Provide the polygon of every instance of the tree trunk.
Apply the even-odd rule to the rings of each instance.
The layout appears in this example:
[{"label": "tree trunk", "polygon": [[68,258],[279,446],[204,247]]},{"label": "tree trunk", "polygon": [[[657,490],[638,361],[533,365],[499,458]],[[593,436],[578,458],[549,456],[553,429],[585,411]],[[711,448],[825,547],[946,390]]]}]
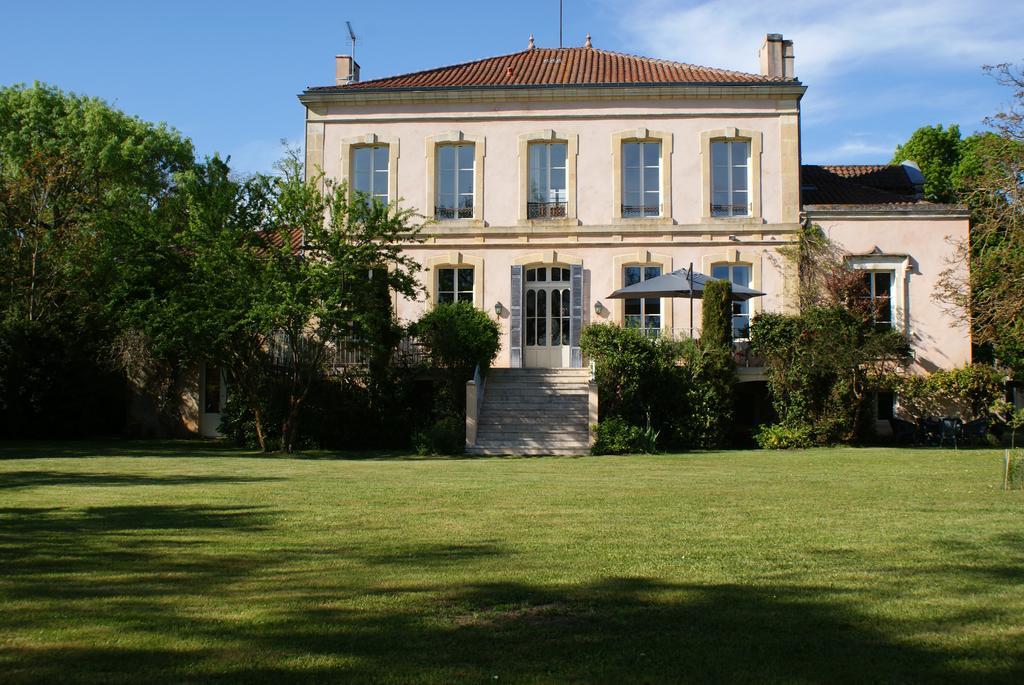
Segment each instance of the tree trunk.
[{"label": "tree trunk", "polygon": [[258,403],[254,403],[254,423],[258,444],[262,452],[266,452],[268,451],[262,427],[262,421],[261,412],[258,406]]},{"label": "tree trunk", "polygon": [[289,410],[282,426],[282,449],[289,454],[293,453],[296,429],[297,429],[299,409],[301,399],[297,400],[291,396]]}]

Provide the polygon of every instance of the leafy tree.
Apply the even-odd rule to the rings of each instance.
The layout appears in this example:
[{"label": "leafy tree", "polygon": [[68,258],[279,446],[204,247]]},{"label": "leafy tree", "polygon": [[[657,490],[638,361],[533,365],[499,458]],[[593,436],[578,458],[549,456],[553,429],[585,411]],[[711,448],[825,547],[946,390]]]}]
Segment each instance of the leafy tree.
[{"label": "leafy tree", "polygon": [[925,177],[924,195],[926,199],[937,202],[950,203],[958,201],[957,189],[960,164],[966,144],[963,140],[958,126],[954,124],[945,129],[941,124],[934,126],[927,126],[917,129],[906,142],[897,147],[892,159],[892,163],[898,164],[908,160],[917,163]]},{"label": "leafy tree", "polygon": [[[150,124],[116,110],[100,100],[64,93],[55,88],[38,84],[0,88],[0,365],[0,414],[6,417],[7,434],[76,433],[119,429],[124,417],[113,415],[123,388],[110,363],[111,344],[120,326],[115,300],[107,296],[117,291],[122,268],[118,256],[127,235],[162,220],[173,189],[172,174],[193,165],[191,143],[166,126]],[[102,407],[112,408],[105,417],[97,417]]]},{"label": "leafy tree", "polygon": [[303,181],[300,159],[291,151],[281,163],[281,176],[258,175],[242,180],[233,179],[226,164],[216,157],[179,176],[179,212],[184,222],[183,230],[155,235],[152,243],[159,262],[170,264],[175,276],[166,282],[146,267],[146,258],[140,257],[143,288],[151,288],[149,297],[135,297],[134,320],[158,348],[190,358],[211,360],[225,370],[230,387],[252,413],[260,447],[270,450],[264,416],[268,402],[282,408],[272,413],[280,420],[281,449],[293,451],[309,392],[326,371],[335,348],[342,339],[368,340],[380,334],[382,319],[393,324],[388,292],[414,297],[420,289],[415,277],[418,266],[402,252],[402,245],[416,239],[417,227],[411,224],[412,212],[349,195],[345,187],[320,178]]},{"label": "leafy tree", "polygon": [[1024,74],[1020,67],[1005,64],[986,68],[1000,83],[1014,89],[1014,103],[1006,110],[985,120],[991,131],[975,137],[960,162],[958,199],[970,208],[972,225],[969,239],[957,245],[956,258],[941,275],[936,297],[970,322],[975,345],[991,346],[998,361],[1019,373],[1024,373],[1024,202]]}]

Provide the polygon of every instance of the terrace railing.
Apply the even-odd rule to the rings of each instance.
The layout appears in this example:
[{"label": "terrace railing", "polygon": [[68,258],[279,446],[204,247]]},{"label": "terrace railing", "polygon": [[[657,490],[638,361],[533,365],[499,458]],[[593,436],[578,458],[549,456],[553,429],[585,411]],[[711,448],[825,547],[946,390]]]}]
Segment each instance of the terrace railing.
[{"label": "terrace railing", "polygon": [[528,219],[534,220],[539,219],[548,219],[565,218],[567,214],[567,202],[528,202],[527,209]]},{"label": "terrace railing", "polygon": [[463,219],[473,219],[473,206],[447,207],[435,206],[435,218],[440,220]]},{"label": "terrace railing", "polygon": [[629,205],[623,204],[621,207],[621,216],[624,218],[651,217],[657,217],[660,213],[660,207],[657,205]]},{"label": "terrace railing", "polygon": [[[640,332],[646,336],[657,338],[665,338],[674,340],[699,339],[700,335],[700,327],[694,327],[691,334],[691,328],[638,328]],[[739,367],[754,368],[763,366],[763,359],[753,354],[750,348],[749,339],[734,339],[732,344],[734,360]]]},{"label": "terrace railing", "polygon": [[[329,373],[337,374],[349,369],[368,366],[371,355],[366,343],[356,338],[345,338],[338,341],[329,350],[326,365]],[[405,337],[400,342],[391,358],[392,365],[403,367],[413,366],[426,361],[427,353],[423,345],[415,338]],[[268,355],[272,364],[283,367],[291,366],[291,350],[282,338],[276,338],[268,346]]]}]

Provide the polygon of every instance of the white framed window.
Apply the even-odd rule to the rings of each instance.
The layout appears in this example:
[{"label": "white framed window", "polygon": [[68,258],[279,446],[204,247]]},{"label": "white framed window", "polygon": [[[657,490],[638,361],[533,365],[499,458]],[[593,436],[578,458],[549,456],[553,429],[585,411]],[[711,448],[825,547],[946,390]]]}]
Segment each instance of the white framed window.
[{"label": "white framed window", "polygon": [[743,217],[751,215],[750,185],[750,157],[751,145],[749,140],[739,139],[730,140],[718,139],[710,142],[711,166],[711,217]]},{"label": "white framed window", "polygon": [[351,153],[352,161],[352,190],[365,195],[368,200],[376,200],[386,205],[389,200],[389,169],[390,153],[388,145],[377,145],[367,146],[354,146]]},{"label": "white framed window", "polygon": [[894,323],[892,295],[893,291],[894,272],[887,270],[875,270],[863,269],[864,288],[862,296],[870,317],[876,328],[883,329],[892,328]]},{"label": "white framed window", "polygon": [[474,302],[474,287],[475,275],[473,267],[441,267],[436,270],[437,286],[436,291],[438,304],[460,301]]},{"label": "white framed window", "polygon": [[622,197],[621,214],[622,218],[656,217],[661,215],[661,158],[662,150],[660,141],[623,141],[622,146]]},{"label": "white framed window", "polygon": [[[625,326],[631,328],[639,328],[655,335],[661,331],[662,323],[661,298],[652,297],[650,298],[629,298],[623,300]],[[623,285],[628,286],[657,277],[662,275],[662,267],[658,265],[628,265],[623,268]]]},{"label": "white framed window", "polygon": [[[728,263],[726,264],[713,264],[711,271],[712,278],[728,281],[735,286],[751,287],[752,266],[747,264]],[[732,319],[733,339],[740,340],[749,338],[750,320],[750,301],[732,301]]]},{"label": "white framed window", "polygon": [[435,217],[442,220],[449,219],[470,219],[474,217],[475,183],[475,162],[476,152],[474,143],[453,143],[437,145],[437,167]]},{"label": "white framed window", "polygon": [[533,142],[528,145],[528,187],[527,218],[531,220],[538,219],[566,218],[568,206],[567,181],[567,163],[568,145],[564,142]]}]

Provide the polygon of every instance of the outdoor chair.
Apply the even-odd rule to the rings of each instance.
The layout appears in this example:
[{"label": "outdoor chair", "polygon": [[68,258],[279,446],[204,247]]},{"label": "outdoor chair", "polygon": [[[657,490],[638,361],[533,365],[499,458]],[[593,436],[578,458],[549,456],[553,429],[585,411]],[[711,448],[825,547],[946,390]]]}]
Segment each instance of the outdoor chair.
[{"label": "outdoor chair", "polygon": [[988,433],[988,421],[982,417],[968,422],[963,425],[962,432],[962,439],[965,444],[983,444]]},{"label": "outdoor chair", "polygon": [[915,444],[918,440],[919,433],[918,428],[915,424],[905,420],[897,418],[890,418],[889,423],[892,430],[893,439],[895,444],[903,446]]},{"label": "outdoor chair", "polygon": [[938,446],[941,447],[947,443],[951,443],[958,450],[958,443],[961,439],[963,423],[959,418],[951,417],[945,417],[941,419],[941,432]]}]

